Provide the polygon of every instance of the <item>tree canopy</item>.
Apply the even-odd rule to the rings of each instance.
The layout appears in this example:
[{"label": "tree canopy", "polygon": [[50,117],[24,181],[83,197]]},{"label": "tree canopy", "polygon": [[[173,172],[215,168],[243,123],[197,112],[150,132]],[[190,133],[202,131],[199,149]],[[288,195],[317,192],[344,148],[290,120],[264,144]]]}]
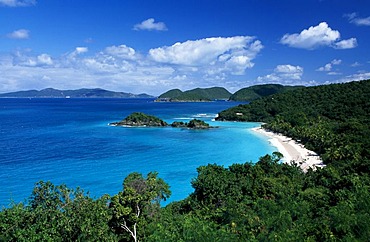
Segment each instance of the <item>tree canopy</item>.
[{"label": "tree canopy", "polygon": [[135,172],[128,175],[123,182],[123,191],[112,197],[111,202],[109,206],[113,214],[110,224],[118,234],[129,234],[132,239],[136,242],[141,237],[143,237],[145,226],[156,217],[159,216],[160,202],[161,200],[165,200],[170,197],[171,193],[169,189],[169,185],[163,181],[163,179],[157,177],[157,173],[151,171],[145,179],[140,173]]}]

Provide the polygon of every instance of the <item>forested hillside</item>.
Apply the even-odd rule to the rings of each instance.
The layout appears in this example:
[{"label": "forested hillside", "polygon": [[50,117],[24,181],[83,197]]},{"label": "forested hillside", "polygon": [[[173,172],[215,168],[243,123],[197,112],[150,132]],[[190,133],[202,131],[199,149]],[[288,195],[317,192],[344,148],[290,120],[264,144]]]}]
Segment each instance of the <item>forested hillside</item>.
[{"label": "forested hillside", "polygon": [[325,162],[330,162],[344,159],[359,160],[369,156],[370,144],[370,80],[366,81],[327,85],[305,88],[274,95],[257,100],[248,105],[241,105],[224,111],[219,114],[217,120],[250,121],[256,121],[268,123],[263,126],[273,131],[282,133],[304,143],[307,147],[316,151],[323,157]]},{"label": "forested hillside", "polygon": [[194,192],[184,200],[172,203],[161,209],[159,202],[169,197],[170,193],[168,185],[154,173],[149,173],[146,177],[134,172],[124,179],[122,191],[112,197],[106,196],[94,200],[80,190],[72,190],[65,187],[42,182],[36,185],[27,205],[16,204],[0,212],[0,241],[208,241],[368,241],[370,237],[370,164],[369,148],[370,102],[370,81],[348,83],[305,88],[278,94],[257,100],[248,105],[242,105],[220,113],[219,120],[264,121],[266,128],[289,135],[304,142],[308,146],[321,154],[327,164],[325,168],[305,173],[295,164],[280,164],[281,154],[277,152],[263,157],[256,163],[235,164],[227,168],[214,164],[198,167],[198,175],[192,182]]},{"label": "forested hillside", "polygon": [[168,99],[171,101],[210,101],[219,99],[223,99],[228,100],[231,95],[231,93],[224,88],[220,87],[214,87],[210,88],[198,88],[190,90],[183,92],[181,90],[177,89],[173,89],[164,93],[159,96],[159,99]]},{"label": "forested hillside", "polygon": [[241,89],[234,93],[230,98],[230,100],[235,101],[252,101],[256,99],[274,94],[283,92],[296,89],[299,88],[304,88],[304,86],[285,86],[278,84],[265,84],[263,85],[256,85]]}]

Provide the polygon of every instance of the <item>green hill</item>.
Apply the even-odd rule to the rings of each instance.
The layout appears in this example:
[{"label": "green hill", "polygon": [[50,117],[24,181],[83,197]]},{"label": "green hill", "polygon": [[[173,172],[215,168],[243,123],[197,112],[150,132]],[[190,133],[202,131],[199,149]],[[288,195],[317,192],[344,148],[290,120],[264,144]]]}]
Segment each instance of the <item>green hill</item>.
[{"label": "green hill", "polygon": [[158,98],[175,98],[181,95],[182,94],[184,93],[179,89],[172,89],[160,95]]},{"label": "green hill", "polygon": [[262,85],[256,85],[241,89],[233,94],[230,98],[230,100],[235,101],[252,101],[259,98],[266,96],[291,90],[299,88],[303,88],[303,86],[285,86],[278,84],[266,84]]},{"label": "green hill", "polygon": [[168,99],[171,101],[202,101],[223,100],[230,99],[231,93],[224,88],[220,87],[213,87],[211,88],[198,88],[190,90],[183,92],[181,90],[177,89],[173,89],[164,93],[159,96],[159,99]]}]

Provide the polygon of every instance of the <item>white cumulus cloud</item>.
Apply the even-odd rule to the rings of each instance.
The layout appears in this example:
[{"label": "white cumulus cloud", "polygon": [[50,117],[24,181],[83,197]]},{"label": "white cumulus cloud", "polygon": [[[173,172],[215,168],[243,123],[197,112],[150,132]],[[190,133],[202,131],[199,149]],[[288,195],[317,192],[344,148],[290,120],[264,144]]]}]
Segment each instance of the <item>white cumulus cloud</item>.
[{"label": "white cumulus cloud", "polygon": [[295,66],[291,65],[287,64],[289,65],[279,65],[275,68],[274,73],[280,76],[280,77],[289,79],[294,80],[300,80],[303,74],[303,68],[299,66]]},{"label": "white cumulus cloud", "polygon": [[328,63],[325,65],[317,69],[317,71],[321,71],[330,72],[332,69],[334,64],[335,65],[340,65],[342,61],[343,60],[337,59],[332,60],[330,63]]},{"label": "white cumulus cloud", "polygon": [[349,38],[351,39],[344,40],[334,43],[334,48],[339,49],[351,49],[357,47],[357,39],[355,38]]},{"label": "white cumulus cloud", "polygon": [[134,30],[151,30],[164,31],[168,30],[165,24],[166,23],[160,22],[155,22],[155,19],[153,18],[148,18],[150,19],[145,20],[138,24],[134,25]]},{"label": "white cumulus cloud", "polygon": [[346,49],[353,48],[357,46],[357,42],[356,38],[352,38],[347,40],[340,40],[340,31],[331,29],[326,22],[322,22],[316,26],[312,26],[307,29],[302,30],[300,33],[290,34],[286,34],[281,38],[280,43],[296,48],[308,49],[310,50],[318,48],[323,46],[327,46],[332,47],[338,49]]},{"label": "white cumulus cloud", "polygon": [[289,84],[293,84],[297,81],[300,81],[302,77],[304,71],[303,67],[299,66],[289,65],[291,64],[286,64],[284,65],[279,65],[274,69],[273,73],[269,74],[265,76],[260,76],[257,78],[257,82],[266,83],[272,83]]},{"label": "white cumulus cloud", "polygon": [[78,57],[81,55],[88,52],[88,48],[86,47],[76,47],[74,51],[71,52],[64,55],[63,58],[60,59],[61,63],[64,63],[61,65],[72,65],[70,66],[76,65],[80,62],[80,58],[82,57]]},{"label": "white cumulus cloud", "polygon": [[88,48],[86,47],[76,47],[74,51],[68,54],[68,56],[70,59],[74,59],[75,58],[79,55],[85,53],[89,52],[88,51]]},{"label": "white cumulus cloud", "polygon": [[118,46],[112,46],[106,47],[105,52],[110,55],[125,59],[134,59],[135,57],[136,51],[132,48],[125,45],[120,45]]},{"label": "white cumulus cloud", "polygon": [[28,39],[29,37],[29,32],[31,31],[24,29],[18,29],[20,30],[16,30],[6,35],[8,38],[15,39]]},{"label": "white cumulus cloud", "polygon": [[36,0],[0,0],[0,6],[15,7],[22,7],[31,6],[36,4]]},{"label": "white cumulus cloud", "polygon": [[331,63],[334,65],[338,65],[342,63],[342,60],[338,59],[334,59]]},{"label": "white cumulus cloud", "polygon": [[215,67],[230,71],[236,74],[244,73],[245,69],[253,67],[254,63],[252,61],[263,47],[260,41],[255,39],[254,37],[246,36],[237,36],[233,37],[229,37],[225,38],[221,37],[207,38],[193,41],[191,40],[180,43],[176,43],[171,46],[162,47],[149,50],[149,55],[155,62],[189,66]]},{"label": "white cumulus cloud", "polygon": [[37,58],[38,63],[40,63],[42,65],[52,65],[53,63],[51,56],[47,54],[40,54],[42,55],[38,55]]},{"label": "white cumulus cloud", "polygon": [[13,60],[13,64],[19,66],[37,67],[38,66],[49,66],[53,65],[53,61],[50,55],[44,53],[39,55],[33,55],[30,50],[22,51],[19,50],[14,53]]}]

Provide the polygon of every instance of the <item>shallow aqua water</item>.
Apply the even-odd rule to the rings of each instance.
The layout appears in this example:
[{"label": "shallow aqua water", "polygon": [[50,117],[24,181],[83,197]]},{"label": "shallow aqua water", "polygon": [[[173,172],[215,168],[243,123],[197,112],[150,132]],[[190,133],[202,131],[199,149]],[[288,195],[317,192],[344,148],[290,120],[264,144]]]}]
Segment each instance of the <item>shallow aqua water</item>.
[{"label": "shallow aqua water", "polygon": [[[216,122],[211,121],[219,111],[238,104],[230,102],[194,103],[157,103],[150,99],[0,99],[0,206],[7,206],[12,199],[16,202],[24,201],[30,194],[35,183],[40,180],[49,180],[56,184],[63,183],[71,187],[79,186],[96,198],[106,193],[114,195],[121,189],[124,177],[135,171],[145,174],[151,171],[158,171],[160,177],[170,184],[172,193],[170,201],[182,199],[192,192],[191,181],[197,175],[196,168],[209,163],[215,163],[227,167],[233,163],[256,162],[260,156],[276,151],[266,139],[253,133],[250,128],[260,125],[256,123]],[[128,128],[107,126],[108,123],[120,120],[134,111],[139,111],[158,116],[168,122],[189,120],[193,118],[202,119],[219,128],[207,130],[196,130],[168,128]]]}]

